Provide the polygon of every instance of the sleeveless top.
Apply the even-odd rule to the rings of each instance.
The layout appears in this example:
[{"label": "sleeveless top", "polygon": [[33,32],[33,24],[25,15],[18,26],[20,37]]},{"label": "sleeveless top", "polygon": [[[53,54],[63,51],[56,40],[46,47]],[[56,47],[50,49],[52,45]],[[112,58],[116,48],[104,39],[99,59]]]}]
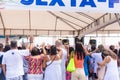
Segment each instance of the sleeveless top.
[{"label": "sleeveless top", "polygon": [[[45,77],[44,80],[62,80],[62,74],[61,74],[61,59],[58,60],[54,60],[53,62],[51,63],[52,60],[51,60],[49,55],[46,56],[48,57],[49,61],[46,64],[50,66],[47,66],[45,71]],[[59,55],[57,55],[60,58]],[[50,63],[51,63],[51,64]],[[49,64],[50,64],[50,65]]]},{"label": "sleeveless top", "polygon": [[75,67],[78,68],[83,68],[84,59],[79,59],[78,61],[77,56],[76,54],[74,57]]},{"label": "sleeveless top", "polygon": [[111,61],[108,63],[107,63],[106,67],[106,71],[105,75],[104,80],[120,80],[119,77],[118,69],[117,64],[117,60],[115,60],[109,56]]}]

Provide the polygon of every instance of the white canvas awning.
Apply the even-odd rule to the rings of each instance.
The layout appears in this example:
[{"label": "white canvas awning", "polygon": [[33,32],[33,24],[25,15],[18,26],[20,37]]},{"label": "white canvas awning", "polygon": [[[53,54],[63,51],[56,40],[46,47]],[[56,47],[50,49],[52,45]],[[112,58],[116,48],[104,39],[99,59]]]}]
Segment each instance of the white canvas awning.
[{"label": "white canvas awning", "polygon": [[[66,1],[68,0],[48,0],[44,1],[30,0],[0,0],[0,35],[31,35],[29,34],[38,35],[77,35],[81,36],[92,33],[97,33],[97,34],[101,33],[105,34],[104,33],[110,34],[111,33],[119,33],[120,31],[120,14],[117,12],[120,12],[119,6],[120,6],[118,1],[113,1],[111,4],[110,0],[109,3],[105,0],[100,0],[91,2],[89,1],[87,2],[82,0],[78,1],[74,0]],[[116,3],[117,4],[112,4],[114,3]],[[47,4],[42,4],[45,3]],[[51,5],[49,4],[52,3]],[[113,13],[108,13],[111,12]]]},{"label": "white canvas awning", "polygon": [[[115,32],[119,33],[120,31],[119,18],[119,14],[115,14],[111,13],[112,14],[104,13],[91,13],[73,12],[60,12],[46,11],[28,10],[0,10],[0,35],[27,35],[31,34],[36,35],[75,35],[82,34],[83,31],[85,35],[86,34],[93,32],[102,33],[102,32],[111,33]],[[97,27],[100,25],[106,24],[107,22],[108,24],[103,26]],[[109,21],[113,19],[115,19],[114,21],[110,22]],[[88,32],[87,30],[88,28]]]}]

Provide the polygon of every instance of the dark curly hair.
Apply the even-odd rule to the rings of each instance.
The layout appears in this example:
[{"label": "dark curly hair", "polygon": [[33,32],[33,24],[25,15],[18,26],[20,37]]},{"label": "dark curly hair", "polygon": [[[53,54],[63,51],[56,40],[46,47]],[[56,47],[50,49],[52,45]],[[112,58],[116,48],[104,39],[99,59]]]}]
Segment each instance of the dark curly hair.
[{"label": "dark curly hair", "polygon": [[55,45],[52,45],[50,48],[50,55],[56,55],[57,54],[57,50]]},{"label": "dark curly hair", "polygon": [[40,55],[40,51],[37,47],[33,47],[31,53],[32,56]]}]

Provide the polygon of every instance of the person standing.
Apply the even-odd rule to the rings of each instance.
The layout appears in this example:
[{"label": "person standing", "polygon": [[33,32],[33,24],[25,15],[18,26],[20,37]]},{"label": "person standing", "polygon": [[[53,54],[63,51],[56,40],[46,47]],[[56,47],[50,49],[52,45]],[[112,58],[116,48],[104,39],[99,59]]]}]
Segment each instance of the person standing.
[{"label": "person standing", "polygon": [[103,45],[102,44],[97,46],[99,47],[94,51],[93,51],[91,55],[94,59],[94,78],[99,80],[103,80],[105,71],[105,67],[103,65],[102,67],[97,64],[98,62],[102,62],[103,61],[103,57],[102,56],[103,52],[105,49]]},{"label": "person standing", "polygon": [[[2,69],[4,74],[6,78],[6,80],[23,80],[22,77],[24,75],[23,62],[23,56],[27,56],[31,54],[30,53],[29,49],[23,50],[18,50],[17,47],[17,41],[11,41],[10,47],[11,45],[11,50],[7,51],[3,56],[2,65]],[[33,46],[30,46],[30,50],[31,48]]]},{"label": "person standing", "polygon": [[30,56],[26,56],[25,58],[28,62],[28,80],[42,80],[43,76],[42,73],[42,63],[44,58],[44,54],[40,54],[39,49],[37,47],[33,47],[32,52],[31,50],[31,55]]},{"label": "person standing", "polygon": [[62,67],[61,65],[62,69],[62,80],[66,80],[66,63],[68,59],[69,53],[68,54],[69,50],[69,40],[67,39],[63,39],[62,41],[63,47],[61,48],[63,52],[62,59]]},{"label": "person standing", "polygon": [[88,80],[89,76],[89,68],[90,66],[89,65],[91,64],[90,59],[90,55],[86,55],[84,59],[84,70],[86,78],[86,80]]},{"label": "person standing", "polygon": [[71,80],[86,80],[84,69],[84,64],[83,66],[85,55],[86,55],[85,51],[86,52],[82,44],[83,43],[77,42],[75,45],[75,53],[74,58],[75,66],[76,70],[73,72],[72,73]]},{"label": "person standing", "polygon": [[[62,51],[62,61],[61,65],[62,75],[62,80],[66,80],[66,66],[65,65],[67,60],[68,54],[68,49],[69,43],[67,39],[63,39],[65,40],[60,41],[62,40],[57,40],[55,43],[55,45],[56,47],[61,49]],[[63,45],[62,46],[62,44],[63,44]]]},{"label": "person standing", "polygon": [[[26,60],[24,56],[23,57],[23,65],[24,71],[23,80],[28,80],[28,74],[27,76],[28,68],[28,61]],[[28,45],[28,43],[22,43],[22,47],[18,47],[18,50],[26,49],[26,47],[24,47]]]},{"label": "person standing", "polygon": [[98,62],[98,65],[103,66],[107,65],[106,66],[106,72],[103,80],[120,80],[118,71],[117,62],[117,56],[114,52],[109,50],[105,50],[104,53],[105,54],[107,55],[102,62]]},{"label": "person standing", "polygon": [[5,80],[4,75],[2,69],[2,59],[4,54],[3,49],[3,45],[4,44],[0,43],[0,80]]},{"label": "person standing", "polygon": [[44,80],[62,80],[62,74],[61,70],[62,72],[61,68],[61,64],[62,54],[62,50],[58,48],[55,47],[57,46],[52,45],[50,48],[50,52],[47,56],[46,54],[43,62],[43,68],[45,68],[44,75],[45,73],[44,78]]}]

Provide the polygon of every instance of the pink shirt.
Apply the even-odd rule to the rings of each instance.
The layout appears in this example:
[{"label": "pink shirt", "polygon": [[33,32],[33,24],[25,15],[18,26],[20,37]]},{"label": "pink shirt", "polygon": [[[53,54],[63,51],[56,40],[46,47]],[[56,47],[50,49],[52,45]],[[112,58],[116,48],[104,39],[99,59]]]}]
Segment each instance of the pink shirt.
[{"label": "pink shirt", "polygon": [[34,58],[30,56],[25,57],[28,61],[28,74],[41,74],[42,72],[42,64],[44,56],[43,54],[39,55],[39,56],[40,57]]}]

